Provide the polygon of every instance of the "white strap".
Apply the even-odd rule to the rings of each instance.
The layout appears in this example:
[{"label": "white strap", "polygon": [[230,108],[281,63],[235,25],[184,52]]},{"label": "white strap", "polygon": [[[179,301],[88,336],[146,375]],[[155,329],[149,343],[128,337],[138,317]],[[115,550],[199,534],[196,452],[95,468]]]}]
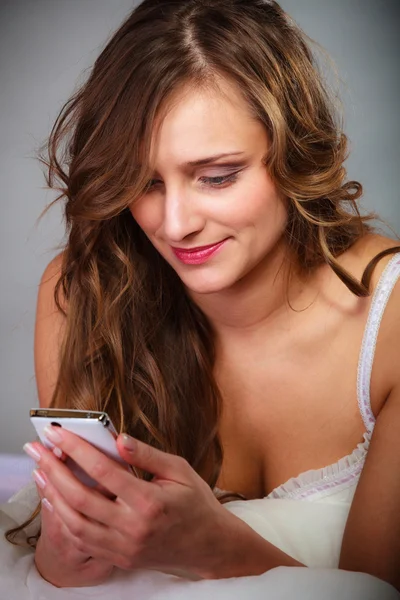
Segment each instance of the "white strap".
[{"label": "white strap", "polygon": [[370,386],[373,363],[380,324],[387,304],[390,296],[396,283],[400,276],[400,253],[396,253],[392,258],[387,265],[381,276],[373,296],[366,326],[363,338],[358,367],[357,388],[357,392],[359,408],[366,428],[368,432],[372,432],[375,424],[375,418],[371,409],[370,396]]}]

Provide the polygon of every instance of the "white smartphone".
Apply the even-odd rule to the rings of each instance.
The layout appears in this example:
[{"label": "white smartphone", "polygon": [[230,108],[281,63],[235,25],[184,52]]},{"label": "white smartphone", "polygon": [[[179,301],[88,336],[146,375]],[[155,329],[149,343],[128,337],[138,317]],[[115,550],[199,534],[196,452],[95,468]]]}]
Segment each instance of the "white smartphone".
[{"label": "white smartphone", "polygon": [[[50,448],[54,447],[45,436],[44,430],[47,425],[51,425],[65,428],[88,442],[109,457],[127,467],[127,463],[122,459],[118,451],[116,443],[117,432],[106,412],[90,411],[86,411],[67,409],[39,409],[30,409],[30,419],[36,431],[39,438],[45,447]],[[87,486],[92,487],[98,485],[78,464],[69,457],[67,457],[65,463],[79,480]]]}]

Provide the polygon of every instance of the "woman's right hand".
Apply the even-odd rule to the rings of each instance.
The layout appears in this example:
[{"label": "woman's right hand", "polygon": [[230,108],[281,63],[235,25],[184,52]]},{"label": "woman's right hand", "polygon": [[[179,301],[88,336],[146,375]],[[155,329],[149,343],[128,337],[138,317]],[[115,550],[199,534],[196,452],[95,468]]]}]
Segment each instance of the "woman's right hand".
[{"label": "woman's right hand", "polygon": [[[114,568],[111,564],[90,557],[79,549],[79,540],[73,538],[57,514],[47,504],[46,500],[43,500],[41,515],[41,533],[36,547],[35,558],[35,565],[41,577],[56,587],[85,587],[99,585],[109,578]],[[39,496],[43,499],[42,491],[36,480]]]}]

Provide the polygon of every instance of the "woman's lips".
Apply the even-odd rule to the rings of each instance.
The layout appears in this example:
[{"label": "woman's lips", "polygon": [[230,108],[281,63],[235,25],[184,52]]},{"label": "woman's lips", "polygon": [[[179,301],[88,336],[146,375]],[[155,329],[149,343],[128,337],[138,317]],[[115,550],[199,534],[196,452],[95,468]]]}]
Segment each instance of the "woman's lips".
[{"label": "woman's lips", "polygon": [[178,259],[185,264],[195,265],[204,263],[213,255],[224,245],[228,238],[218,243],[200,247],[189,249],[185,249],[172,247],[173,252]]}]

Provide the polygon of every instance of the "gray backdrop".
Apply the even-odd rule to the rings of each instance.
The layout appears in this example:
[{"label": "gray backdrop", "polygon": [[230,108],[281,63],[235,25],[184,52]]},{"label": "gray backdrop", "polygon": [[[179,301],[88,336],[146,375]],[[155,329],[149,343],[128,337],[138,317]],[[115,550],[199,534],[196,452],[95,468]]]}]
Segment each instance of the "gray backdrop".
[{"label": "gray backdrop", "polygon": [[[82,79],[84,70],[90,67],[107,39],[135,4],[129,0],[0,0],[0,242],[1,246],[0,261],[1,292],[0,307],[0,452],[20,452],[24,442],[35,437],[28,418],[28,409],[37,405],[33,358],[33,337],[37,286],[45,266],[56,253],[55,247],[64,239],[60,211],[57,206],[36,226],[36,220],[45,206],[53,197],[44,188],[44,181],[39,164],[34,158],[35,151],[48,134],[60,108]],[[341,90],[345,106],[346,128],[352,143],[352,154],[348,162],[349,177],[362,181],[365,189],[364,207],[376,210],[400,233],[400,213],[398,191],[400,185],[398,94],[399,90],[398,47],[399,1],[392,0],[283,0],[282,5],[297,21],[310,36],[324,46],[335,60],[345,87]]]}]

